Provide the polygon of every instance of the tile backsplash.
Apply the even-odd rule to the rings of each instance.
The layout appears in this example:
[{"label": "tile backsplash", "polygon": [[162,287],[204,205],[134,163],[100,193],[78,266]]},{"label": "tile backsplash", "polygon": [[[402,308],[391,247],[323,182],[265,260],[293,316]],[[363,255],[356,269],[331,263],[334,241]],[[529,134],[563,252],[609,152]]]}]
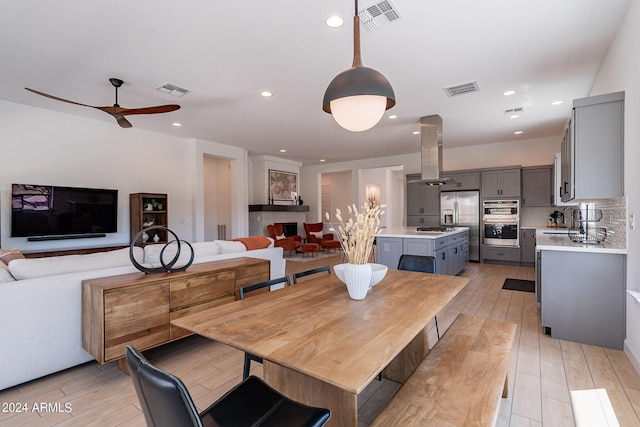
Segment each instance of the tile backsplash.
[{"label": "tile backsplash", "polygon": [[618,198],[614,199],[601,199],[593,202],[595,208],[602,210],[603,215],[601,220],[598,224],[599,227],[605,227],[607,230],[607,236],[606,241],[611,244],[621,248],[626,248],[627,227],[626,198]]},{"label": "tile backsplash", "polygon": [[[596,227],[603,227],[607,229],[607,235],[606,242],[618,248],[626,248],[627,223],[626,202],[626,198],[617,198],[613,199],[602,199],[589,201],[591,207],[602,210],[603,215],[601,220],[597,223]],[[534,208],[522,208],[520,221],[522,226],[529,227],[542,228],[547,227],[550,215],[554,211],[564,211],[564,207],[538,207]],[[565,221],[568,228],[571,227],[571,209],[566,210],[567,217]]]}]

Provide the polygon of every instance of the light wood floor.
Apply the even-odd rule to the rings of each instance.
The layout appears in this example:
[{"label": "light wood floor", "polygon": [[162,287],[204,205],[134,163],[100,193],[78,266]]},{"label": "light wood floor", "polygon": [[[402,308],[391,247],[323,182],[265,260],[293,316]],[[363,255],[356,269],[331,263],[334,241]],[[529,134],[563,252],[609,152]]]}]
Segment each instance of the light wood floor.
[{"label": "light wood floor", "polygon": [[[510,383],[509,397],[501,402],[498,426],[574,426],[569,390],[605,388],[621,426],[640,426],[640,378],[623,352],[553,339],[541,333],[539,311],[535,304],[534,294],[500,289],[505,278],[534,279],[533,268],[479,264],[471,263],[461,275],[471,278],[469,285],[439,316],[440,330],[448,327],[459,312],[511,321],[519,325],[509,373]],[[117,369],[114,363],[103,366],[92,362],[0,392],[0,426],[141,426],[145,425],[138,401],[129,378]],[[225,345],[195,336],[146,352],[147,357],[158,366],[175,374],[185,382],[198,408],[203,409],[241,380],[243,357],[241,352]],[[367,426],[398,388],[398,384],[386,380],[374,382],[359,396],[361,427]],[[287,262],[287,274],[323,265],[342,262],[340,254],[334,257],[308,262]],[[17,414],[9,404],[26,405],[26,412]],[[262,375],[261,365],[252,365],[252,374]],[[33,411],[33,406],[46,405],[41,412]],[[430,335],[435,343],[435,330]],[[0,370],[10,369],[4,365]]]}]

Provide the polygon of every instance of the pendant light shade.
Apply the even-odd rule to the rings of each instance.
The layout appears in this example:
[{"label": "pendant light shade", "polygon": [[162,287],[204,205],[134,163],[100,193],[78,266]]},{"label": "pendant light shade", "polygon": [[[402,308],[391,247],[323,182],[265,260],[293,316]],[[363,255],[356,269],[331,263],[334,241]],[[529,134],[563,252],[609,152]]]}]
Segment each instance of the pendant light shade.
[{"label": "pendant light shade", "polygon": [[382,74],[375,70],[362,65],[360,46],[359,20],[356,0],[355,5],[354,28],[354,57],[352,67],[338,74],[331,82],[325,92],[323,103],[323,110],[332,115],[340,126],[350,131],[358,132],[368,130],[377,124],[382,117],[385,111],[395,105],[395,95],[393,89],[388,81]]}]

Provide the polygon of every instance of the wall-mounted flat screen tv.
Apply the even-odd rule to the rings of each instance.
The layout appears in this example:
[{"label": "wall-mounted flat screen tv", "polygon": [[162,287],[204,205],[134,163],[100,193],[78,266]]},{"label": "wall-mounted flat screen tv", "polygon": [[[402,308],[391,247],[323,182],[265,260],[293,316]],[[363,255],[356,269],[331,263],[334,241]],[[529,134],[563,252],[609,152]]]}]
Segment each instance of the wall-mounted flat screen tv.
[{"label": "wall-mounted flat screen tv", "polygon": [[117,204],[118,194],[117,190],[22,184],[12,184],[12,206],[11,233],[12,237],[27,237],[31,240],[42,240],[89,237],[103,237],[108,233],[117,232]]}]

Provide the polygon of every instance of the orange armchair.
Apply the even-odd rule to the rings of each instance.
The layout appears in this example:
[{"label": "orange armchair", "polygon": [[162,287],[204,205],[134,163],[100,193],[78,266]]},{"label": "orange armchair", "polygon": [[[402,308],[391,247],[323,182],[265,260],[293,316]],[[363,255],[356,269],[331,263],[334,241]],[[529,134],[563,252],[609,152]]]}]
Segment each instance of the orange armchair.
[{"label": "orange armchair", "polygon": [[[282,224],[278,223],[275,223],[275,224],[267,226],[267,230],[270,238],[274,239],[272,240],[277,240],[277,236],[282,236],[284,233],[283,229]],[[294,235],[289,237],[295,238],[293,239],[299,242],[303,241],[302,240],[302,237],[298,235]]]},{"label": "orange armchair", "polygon": [[312,223],[308,224],[303,222],[304,229],[306,234],[307,243],[317,243],[319,244],[323,241],[327,241],[334,240],[334,235],[331,233],[322,234],[324,223]]},{"label": "orange armchair", "polygon": [[[267,230],[269,235],[274,241],[274,247],[282,247],[284,252],[289,252],[291,257],[293,251],[297,250],[301,244],[301,236],[291,236],[282,238],[283,232],[281,224],[275,224],[273,225],[268,225]],[[300,239],[298,241],[296,237]]]}]

